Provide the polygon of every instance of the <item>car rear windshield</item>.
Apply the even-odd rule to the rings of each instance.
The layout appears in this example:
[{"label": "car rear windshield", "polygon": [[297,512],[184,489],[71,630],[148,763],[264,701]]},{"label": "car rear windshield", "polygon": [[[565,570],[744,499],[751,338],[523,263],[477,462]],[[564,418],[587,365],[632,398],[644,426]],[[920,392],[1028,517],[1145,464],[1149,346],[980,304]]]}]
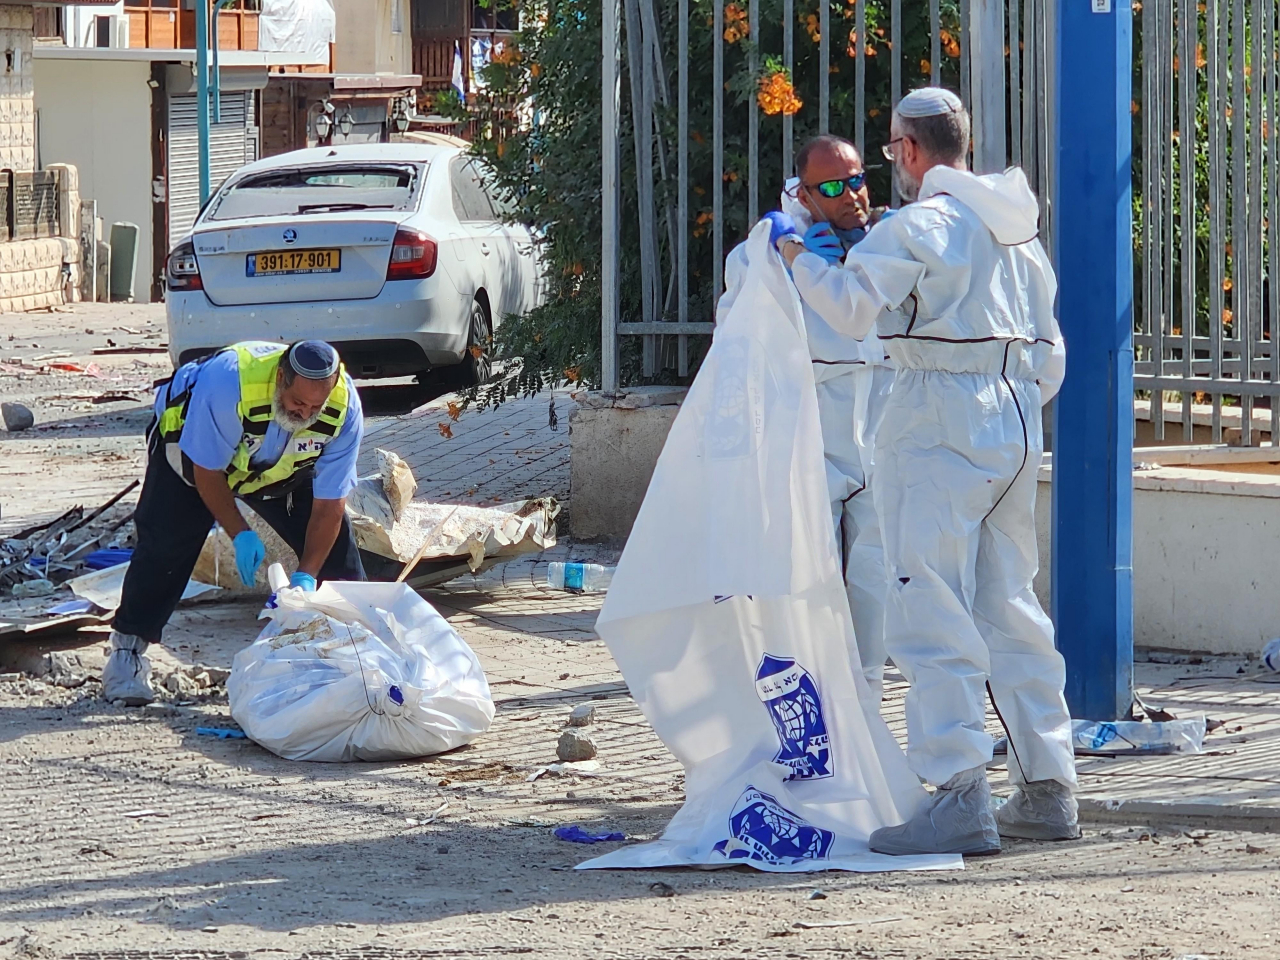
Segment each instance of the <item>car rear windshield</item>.
[{"label": "car rear windshield", "polygon": [[421,179],[421,170],[415,165],[360,164],[356,165],[330,165],[276,170],[241,179],[223,191],[210,213],[208,220],[227,220],[284,216],[301,216],[360,210],[406,210],[412,202]]}]

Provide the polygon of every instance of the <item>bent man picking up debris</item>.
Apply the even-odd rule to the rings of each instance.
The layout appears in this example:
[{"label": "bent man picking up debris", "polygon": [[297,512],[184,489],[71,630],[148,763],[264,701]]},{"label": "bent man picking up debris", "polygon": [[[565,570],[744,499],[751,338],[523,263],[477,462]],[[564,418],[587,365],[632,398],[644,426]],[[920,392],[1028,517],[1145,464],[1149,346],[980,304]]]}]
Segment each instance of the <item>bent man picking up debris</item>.
[{"label": "bent man picking up debris", "polygon": [[103,672],[104,697],[136,706],[153,700],[146,648],[160,640],[215,520],[233,539],[238,574],[246,586],[252,585],[266,552],[263,542],[242,518],[235,500],[245,500],[300,557],[290,585],[313,591],[320,579],[365,580],[365,576],[352,530],[345,516],[345,499],[354,486],[363,421],[359,398],[332,345],[310,339],[289,345],[245,341],[183,366],[157,390],[154,420],[148,431],[148,464],[136,515],[137,541],[110,636],[112,651]]}]

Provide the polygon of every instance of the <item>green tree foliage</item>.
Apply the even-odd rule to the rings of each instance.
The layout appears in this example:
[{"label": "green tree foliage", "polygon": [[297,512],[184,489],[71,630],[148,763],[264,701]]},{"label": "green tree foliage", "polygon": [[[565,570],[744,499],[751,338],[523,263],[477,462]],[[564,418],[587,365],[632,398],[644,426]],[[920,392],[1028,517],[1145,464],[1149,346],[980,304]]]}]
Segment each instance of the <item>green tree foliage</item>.
[{"label": "green tree foliage", "polygon": [[[516,378],[478,391],[481,404],[500,402],[509,394],[532,392],[563,380],[596,388],[600,378],[601,230],[601,0],[520,0],[523,29],[483,72],[485,87],[464,106],[446,95],[435,109],[475,120],[480,131],[473,148],[491,169],[495,188],[511,199],[517,219],[542,230],[549,302],[527,315],[504,317],[495,339],[502,355],[524,358]],[[761,62],[782,52],[782,0],[760,0],[760,37],[746,35],[746,0],[726,4],[724,190],[725,253],[748,233],[748,110],[760,80],[747,67],[751,44],[758,42]],[[713,2],[690,0],[690,319],[711,320],[716,292],[712,290],[712,122]],[[866,3],[866,142],[874,202],[889,202],[889,171],[878,161],[889,123],[891,51],[887,0],[859,0]],[[670,101],[657,104],[656,123],[667,174],[655,171],[663,286],[671,280],[671,254],[662,211],[676,208],[677,78],[678,0],[656,0]],[[625,35],[621,71],[622,182],[621,305],[624,319],[639,319],[639,237],[636,163]],[[831,132],[853,138],[855,115],[855,0],[830,0]],[[819,91],[819,0],[796,0],[794,85],[803,105],[794,118],[796,147],[818,131]],[[904,3],[903,92],[930,82],[928,4]],[[775,209],[783,180],[781,116],[761,116],[759,210]],[[958,8],[955,0],[943,0],[942,82],[956,90],[959,82]],[[622,383],[642,383],[638,337],[623,337]],[[691,341],[694,363],[706,349],[706,337]],[[667,297],[668,316],[675,316],[674,296]]]}]

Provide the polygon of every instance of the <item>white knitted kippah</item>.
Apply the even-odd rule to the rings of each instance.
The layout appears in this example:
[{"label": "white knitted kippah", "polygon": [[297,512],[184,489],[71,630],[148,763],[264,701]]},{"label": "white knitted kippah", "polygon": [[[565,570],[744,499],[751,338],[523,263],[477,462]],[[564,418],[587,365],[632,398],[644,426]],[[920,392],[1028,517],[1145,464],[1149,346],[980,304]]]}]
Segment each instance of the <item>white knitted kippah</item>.
[{"label": "white knitted kippah", "polygon": [[961,100],[951,91],[941,87],[923,87],[910,92],[900,100],[896,108],[897,115],[904,118],[918,118],[938,116],[961,111],[963,107]]}]

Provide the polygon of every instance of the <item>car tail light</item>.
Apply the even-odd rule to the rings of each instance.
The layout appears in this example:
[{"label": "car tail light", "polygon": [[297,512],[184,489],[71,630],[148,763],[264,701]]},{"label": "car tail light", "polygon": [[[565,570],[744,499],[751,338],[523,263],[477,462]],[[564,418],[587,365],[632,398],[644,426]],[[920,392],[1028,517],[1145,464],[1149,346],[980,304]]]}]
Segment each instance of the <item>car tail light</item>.
[{"label": "car tail light", "polygon": [[169,255],[166,267],[168,289],[172,291],[183,291],[202,290],[203,286],[195,253],[193,243],[189,241],[179,244]]},{"label": "car tail light", "polygon": [[396,231],[387,273],[387,280],[421,279],[431,276],[434,272],[437,264],[438,248],[436,241],[419,231],[402,227]]}]

